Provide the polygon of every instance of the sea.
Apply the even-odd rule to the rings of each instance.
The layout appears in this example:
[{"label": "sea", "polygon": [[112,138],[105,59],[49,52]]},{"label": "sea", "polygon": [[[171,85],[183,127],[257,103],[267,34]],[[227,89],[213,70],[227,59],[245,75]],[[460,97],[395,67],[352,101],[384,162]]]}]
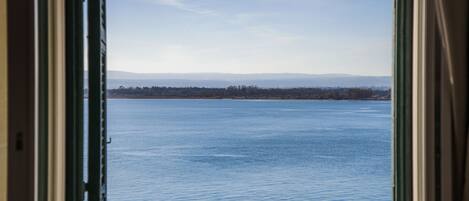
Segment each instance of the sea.
[{"label": "sea", "polygon": [[108,146],[108,200],[113,201],[274,201],[340,200],[355,201],[371,200],[376,201],[392,199],[392,183],[391,152],[392,144],[391,125],[391,101],[289,100],[223,100],[143,99],[109,99],[108,104],[108,134],[112,141]]}]

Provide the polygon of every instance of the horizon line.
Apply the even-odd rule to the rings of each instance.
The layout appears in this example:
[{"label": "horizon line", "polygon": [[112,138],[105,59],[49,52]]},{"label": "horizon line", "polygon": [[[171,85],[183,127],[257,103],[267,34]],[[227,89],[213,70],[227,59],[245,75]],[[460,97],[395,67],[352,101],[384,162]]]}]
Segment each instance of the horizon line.
[{"label": "horizon line", "polygon": [[[315,73],[317,74],[311,73],[291,72],[276,72],[256,73],[239,73],[219,72],[134,72],[122,70],[106,70],[109,72],[113,71],[114,72],[119,72],[137,74],[218,74],[239,75],[254,75],[259,74],[257,75],[266,74],[272,74],[276,75],[287,74],[311,75],[338,75],[359,76],[367,76],[380,77],[385,76],[392,77],[392,74],[387,74],[375,75],[371,74],[371,75],[360,74],[340,73]],[[87,71],[86,69],[85,72]]]}]

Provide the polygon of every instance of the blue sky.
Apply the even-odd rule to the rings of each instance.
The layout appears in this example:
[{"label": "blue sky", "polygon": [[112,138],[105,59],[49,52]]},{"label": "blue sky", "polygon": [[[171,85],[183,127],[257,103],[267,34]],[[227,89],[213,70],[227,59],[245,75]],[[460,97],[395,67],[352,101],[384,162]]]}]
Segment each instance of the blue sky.
[{"label": "blue sky", "polygon": [[309,73],[313,74],[338,73],[369,75],[390,75],[392,62],[392,0],[387,0],[110,0],[108,4],[108,69],[134,72],[157,73],[219,72],[226,73]]}]

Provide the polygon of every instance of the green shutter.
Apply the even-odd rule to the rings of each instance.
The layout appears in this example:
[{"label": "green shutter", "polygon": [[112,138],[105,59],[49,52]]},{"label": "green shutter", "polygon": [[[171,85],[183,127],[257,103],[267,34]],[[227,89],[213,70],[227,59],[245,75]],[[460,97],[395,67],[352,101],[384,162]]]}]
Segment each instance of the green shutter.
[{"label": "green shutter", "polygon": [[88,197],[89,201],[106,201],[107,179],[107,155],[106,142],[107,137],[106,132],[107,131],[106,124],[106,14],[105,9],[106,7],[105,0],[89,0],[88,3],[88,54],[89,68],[88,72],[89,92],[89,138],[88,185]]},{"label": "green shutter", "polygon": [[38,140],[38,201],[48,201],[48,163],[49,157],[48,158],[49,147],[48,139],[49,128],[48,123],[49,111],[48,113],[49,95],[49,75],[48,77],[49,69],[49,35],[48,31],[49,27],[48,6],[48,1],[43,0],[37,2],[38,8],[37,7],[38,17],[38,60],[39,64],[38,69],[38,130],[39,128]]},{"label": "green shutter", "polygon": [[66,3],[66,75],[66,201],[84,201],[84,182],[83,178],[84,166],[83,156],[84,138],[83,118],[84,108],[84,96],[83,92],[84,86],[83,80],[84,68],[84,59],[83,4],[83,0],[67,0]]},{"label": "green shutter", "polygon": [[393,94],[393,129],[394,133],[393,146],[393,200],[400,201],[412,200],[412,30],[413,0],[395,0],[394,17],[395,28],[394,49],[394,64],[393,75],[394,79]]}]

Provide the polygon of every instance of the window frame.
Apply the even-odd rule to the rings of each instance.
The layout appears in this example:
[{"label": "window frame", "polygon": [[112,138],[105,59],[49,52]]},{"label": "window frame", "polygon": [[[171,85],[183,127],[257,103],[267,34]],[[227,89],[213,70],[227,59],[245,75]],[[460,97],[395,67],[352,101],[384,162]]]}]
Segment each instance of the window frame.
[{"label": "window frame", "polygon": [[[393,187],[392,191],[393,199],[397,201],[412,200],[412,79],[412,45],[413,23],[413,0],[394,0],[394,15],[393,84],[393,96],[392,100],[393,110],[393,140],[392,144],[393,154]],[[85,190],[97,192],[103,189],[97,189],[100,185],[85,185],[83,179],[83,114],[79,112],[83,110],[83,90],[83,83],[79,80],[83,80],[83,58],[82,51],[84,40],[79,34],[83,32],[83,6],[81,0],[67,1],[66,11],[67,25],[66,49],[67,55],[67,146],[67,171],[66,175],[67,181],[67,200],[78,201],[83,200],[83,194]],[[92,13],[88,13],[90,20],[103,20],[98,16]],[[102,50],[94,50],[90,49],[90,56],[100,53]],[[105,74],[101,76],[100,81],[105,78]],[[88,170],[91,172],[99,172],[99,170]],[[93,86],[98,87],[94,82],[89,88]],[[94,107],[90,109],[90,113],[93,113]],[[95,91],[102,90],[103,85],[100,85],[101,88]],[[103,2],[106,0],[99,0],[98,2]],[[98,10],[88,10],[89,12]]]},{"label": "window frame", "polygon": [[393,77],[393,158],[393,200],[398,201],[412,200],[413,191],[412,182],[412,150],[412,88],[413,40],[413,0],[394,0],[394,54]]}]

